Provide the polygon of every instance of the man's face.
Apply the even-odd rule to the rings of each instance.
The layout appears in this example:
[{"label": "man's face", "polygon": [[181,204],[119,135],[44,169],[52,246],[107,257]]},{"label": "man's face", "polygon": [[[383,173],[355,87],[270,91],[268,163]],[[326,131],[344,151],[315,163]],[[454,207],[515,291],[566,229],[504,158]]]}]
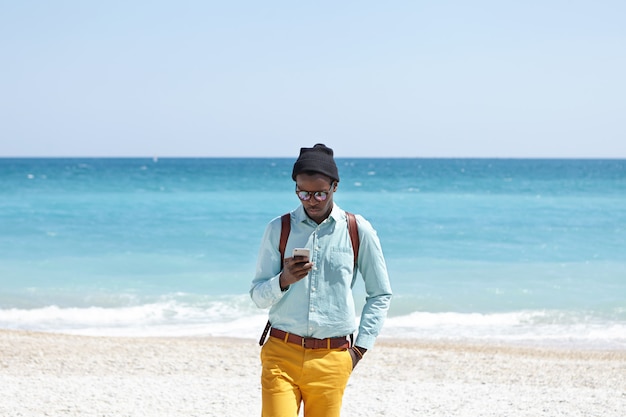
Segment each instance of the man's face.
[{"label": "man's face", "polygon": [[300,200],[308,216],[317,223],[319,224],[329,216],[333,207],[333,194],[337,188],[337,183],[333,181],[327,176],[320,174],[309,174],[301,173],[296,176],[296,192],[300,192]]}]

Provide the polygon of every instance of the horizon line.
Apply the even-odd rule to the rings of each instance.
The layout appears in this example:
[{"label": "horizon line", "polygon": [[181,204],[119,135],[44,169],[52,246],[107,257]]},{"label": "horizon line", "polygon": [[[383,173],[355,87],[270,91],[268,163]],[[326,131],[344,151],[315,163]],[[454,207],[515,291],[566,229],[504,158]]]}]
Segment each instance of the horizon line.
[{"label": "horizon line", "polygon": [[[545,160],[625,160],[626,156],[539,156],[335,156],[335,159],[441,159],[461,159],[504,160],[530,160],[534,159]],[[53,155],[46,156],[42,155],[19,156],[0,155],[0,159],[149,159],[153,160],[166,159],[292,159],[297,158],[297,155],[293,156],[231,156],[227,155],[213,156],[188,156],[154,155],[150,156],[146,155],[119,156],[107,155],[101,156],[75,155],[71,156]]]}]

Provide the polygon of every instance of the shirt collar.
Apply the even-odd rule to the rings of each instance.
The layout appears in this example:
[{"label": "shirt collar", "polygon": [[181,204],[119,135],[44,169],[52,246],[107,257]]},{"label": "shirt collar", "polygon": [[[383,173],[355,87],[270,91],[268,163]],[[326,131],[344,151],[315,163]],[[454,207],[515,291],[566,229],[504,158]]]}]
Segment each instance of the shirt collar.
[{"label": "shirt collar", "polygon": [[[302,204],[294,211],[294,216],[297,224],[298,223],[309,221],[313,222],[307,215]],[[345,213],[334,201],[333,207],[329,216],[334,222],[337,222],[343,218],[345,218]]]}]

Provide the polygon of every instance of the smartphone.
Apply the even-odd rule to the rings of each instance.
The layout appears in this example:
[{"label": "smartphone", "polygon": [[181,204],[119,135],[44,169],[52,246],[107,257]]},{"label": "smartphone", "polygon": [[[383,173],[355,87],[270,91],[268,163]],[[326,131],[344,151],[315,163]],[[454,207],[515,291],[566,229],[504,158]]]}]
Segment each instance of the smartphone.
[{"label": "smartphone", "polygon": [[304,257],[308,259],[310,258],[310,250],[307,248],[294,248],[292,257],[300,256]]}]

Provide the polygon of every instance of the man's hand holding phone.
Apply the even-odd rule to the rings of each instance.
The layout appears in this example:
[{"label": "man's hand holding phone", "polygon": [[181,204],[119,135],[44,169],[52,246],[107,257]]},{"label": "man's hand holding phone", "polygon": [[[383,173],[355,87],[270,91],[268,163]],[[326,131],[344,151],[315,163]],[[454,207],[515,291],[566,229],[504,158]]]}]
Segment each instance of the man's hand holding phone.
[{"label": "man's hand holding phone", "polygon": [[310,271],[313,267],[313,263],[310,262],[310,250],[307,248],[295,248],[292,253],[292,257],[284,259],[283,271],[280,276],[280,284],[281,290],[285,291],[292,284],[304,278]]}]

